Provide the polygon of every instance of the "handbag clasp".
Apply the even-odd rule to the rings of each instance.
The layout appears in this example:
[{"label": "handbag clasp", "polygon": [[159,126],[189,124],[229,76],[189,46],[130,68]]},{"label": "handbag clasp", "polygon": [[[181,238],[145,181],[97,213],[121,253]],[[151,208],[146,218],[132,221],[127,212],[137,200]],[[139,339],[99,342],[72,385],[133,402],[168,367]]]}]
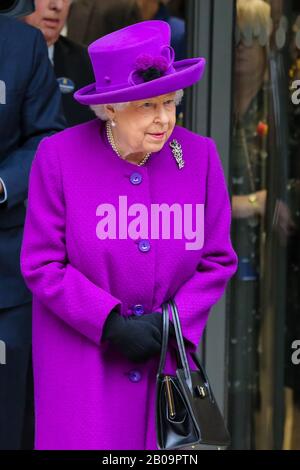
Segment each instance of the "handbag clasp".
[{"label": "handbag clasp", "polygon": [[166,385],[168,409],[169,409],[169,415],[171,419],[174,419],[176,415],[175,410],[173,393],[171,385],[171,378],[168,376],[166,376]]},{"label": "handbag clasp", "polygon": [[205,387],[203,386],[199,386],[199,385],[195,387],[197,393],[200,397],[201,398],[205,398],[207,394],[206,391]]}]

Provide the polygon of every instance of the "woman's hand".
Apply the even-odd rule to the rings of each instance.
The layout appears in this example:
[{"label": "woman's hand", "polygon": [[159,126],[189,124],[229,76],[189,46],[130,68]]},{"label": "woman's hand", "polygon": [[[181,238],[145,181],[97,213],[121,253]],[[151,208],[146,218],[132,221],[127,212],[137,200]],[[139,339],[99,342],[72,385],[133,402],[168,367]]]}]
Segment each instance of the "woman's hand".
[{"label": "woman's hand", "polygon": [[[155,312],[141,316],[137,316],[133,315],[128,317],[121,316],[117,311],[113,310],[108,317],[105,323],[103,332],[102,339],[107,340],[113,344],[121,353],[133,362],[143,362],[155,355],[160,353],[162,340],[162,313]],[[170,322],[170,334],[172,334],[172,329],[173,325]]]},{"label": "woman's hand", "polygon": [[[264,217],[265,213],[267,192],[265,189],[256,192],[252,194],[244,195],[236,195],[232,196],[232,214],[233,218],[241,218],[239,219],[257,216]],[[250,199],[251,196],[254,199]]]}]

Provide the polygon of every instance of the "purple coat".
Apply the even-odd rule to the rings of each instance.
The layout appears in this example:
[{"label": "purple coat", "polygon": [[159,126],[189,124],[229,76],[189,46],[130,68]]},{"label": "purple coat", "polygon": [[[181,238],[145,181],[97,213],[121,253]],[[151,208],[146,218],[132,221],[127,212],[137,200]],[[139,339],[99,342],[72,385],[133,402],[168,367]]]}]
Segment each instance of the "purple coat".
[{"label": "purple coat", "polygon": [[[120,304],[123,315],[161,311],[160,305],[174,295],[180,314],[183,333],[188,342],[189,363],[194,367],[189,353],[197,348],[211,308],[222,295],[228,281],[236,269],[237,259],[230,242],[230,204],[220,160],[212,140],[195,134],[181,127],[175,127],[169,140],[176,138],[182,147],[185,166],[179,169],[168,143],[158,153],[153,153],[145,166],[136,166],[117,157],[109,146],[102,122],[97,120],[65,130],[41,141],[30,174],[29,196],[21,259],[21,269],[27,285],[33,294],[33,349],[36,421],[36,449],[134,449],[156,450],[155,421],[155,381],[159,357],[155,357],[142,364],[131,363],[106,342],[100,342],[104,321],[113,307]],[[121,237],[102,239],[99,235],[102,203],[113,204],[117,212],[119,195],[127,196],[127,205],[133,210],[132,204],[139,203],[149,208],[151,204],[204,204],[205,223],[204,242],[202,249],[187,250],[184,238],[150,237],[144,242],[145,234],[136,239]],[[170,347],[166,370],[173,373],[176,366],[174,351]],[[121,226],[121,219],[117,219],[117,226]]]}]

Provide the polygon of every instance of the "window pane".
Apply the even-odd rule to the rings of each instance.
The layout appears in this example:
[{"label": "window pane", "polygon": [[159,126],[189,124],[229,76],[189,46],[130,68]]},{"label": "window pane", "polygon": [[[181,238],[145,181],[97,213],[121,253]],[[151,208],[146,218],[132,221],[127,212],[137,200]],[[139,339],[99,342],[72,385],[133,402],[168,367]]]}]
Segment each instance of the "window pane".
[{"label": "window pane", "polygon": [[299,218],[300,214],[300,107],[297,98],[296,80],[300,78],[300,2],[275,0],[267,2],[262,0],[236,0],[236,25],[234,51],[233,124],[231,147],[230,178],[233,216],[232,229],[232,241],[239,257],[239,268],[231,283],[230,301],[229,394],[229,426],[232,436],[232,447],[237,449],[286,448],[300,449],[299,431],[300,367],[292,363],[293,342],[300,340],[300,301],[299,297],[300,247]]}]

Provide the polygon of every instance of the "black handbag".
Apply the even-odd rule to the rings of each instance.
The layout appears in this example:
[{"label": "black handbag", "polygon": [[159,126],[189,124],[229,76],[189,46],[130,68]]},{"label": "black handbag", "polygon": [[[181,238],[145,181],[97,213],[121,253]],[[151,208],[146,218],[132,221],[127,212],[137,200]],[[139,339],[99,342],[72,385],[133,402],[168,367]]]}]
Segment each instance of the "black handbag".
[{"label": "black handbag", "polygon": [[[191,449],[224,449],[230,444],[230,437],[223,418],[215,399],[205,372],[196,353],[191,355],[199,370],[190,370],[186,354],[177,307],[174,301],[170,301],[162,305],[163,315],[163,333],[161,355],[156,381],[156,425],[157,445],[159,449],[176,449],[180,448]],[[169,317],[168,306],[172,309],[173,321],[175,329],[178,354],[176,375],[165,375],[164,370],[168,346],[169,330]]]}]

